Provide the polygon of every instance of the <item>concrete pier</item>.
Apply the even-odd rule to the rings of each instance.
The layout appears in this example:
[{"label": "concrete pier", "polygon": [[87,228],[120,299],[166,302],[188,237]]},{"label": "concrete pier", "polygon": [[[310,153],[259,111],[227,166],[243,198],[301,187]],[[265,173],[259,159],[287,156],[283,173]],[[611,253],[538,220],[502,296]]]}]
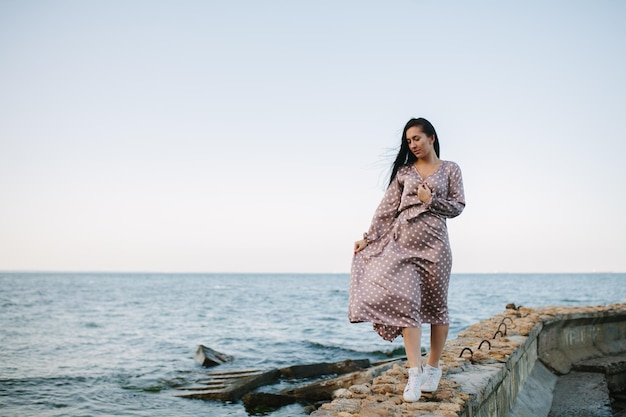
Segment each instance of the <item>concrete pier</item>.
[{"label": "concrete pier", "polygon": [[472,326],[447,343],[441,362],[443,376],[438,390],[431,394],[424,394],[418,403],[406,403],[401,399],[407,376],[406,363],[397,364],[383,374],[364,384],[337,391],[332,402],[325,404],[311,415],[318,417],[381,417],[418,416],[478,417],[511,416],[515,417],[599,416],[612,416],[608,394],[610,390],[623,390],[626,385],[626,362],[623,355],[626,351],[626,303],[606,306],[525,308],[508,308],[502,313]]}]

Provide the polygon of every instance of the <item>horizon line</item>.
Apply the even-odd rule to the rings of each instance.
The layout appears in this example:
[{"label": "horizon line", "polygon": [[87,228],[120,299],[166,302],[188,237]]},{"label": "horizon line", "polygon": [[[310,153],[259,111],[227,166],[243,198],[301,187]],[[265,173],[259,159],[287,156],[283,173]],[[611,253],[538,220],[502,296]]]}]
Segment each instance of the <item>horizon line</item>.
[{"label": "horizon line", "polygon": [[[165,275],[169,274],[184,275],[215,275],[219,274],[226,275],[243,275],[247,274],[266,275],[350,275],[350,272],[271,272],[219,271],[160,271],[138,270],[50,270],[24,269],[6,270],[0,269],[0,274],[5,273],[34,273],[67,274],[154,274]],[[572,271],[554,272],[530,271],[523,272],[507,271],[492,271],[490,272],[452,272],[451,275],[468,275],[472,274],[489,275],[503,274],[504,275],[523,275],[540,274],[544,275],[581,274],[626,274],[626,271],[582,271],[576,272]]]}]

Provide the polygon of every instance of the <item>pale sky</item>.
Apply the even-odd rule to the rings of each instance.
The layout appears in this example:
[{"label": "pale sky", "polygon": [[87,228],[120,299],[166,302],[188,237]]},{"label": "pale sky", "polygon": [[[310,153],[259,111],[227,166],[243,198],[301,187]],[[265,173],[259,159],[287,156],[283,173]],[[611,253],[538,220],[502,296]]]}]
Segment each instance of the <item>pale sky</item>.
[{"label": "pale sky", "polygon": [[353,244],[367,228],[384,191],[388,173],[405,122],[412,117],[425,117],[433,123],[440,137],[442,159],[457,161],[463,172],[467,204],[464,214],[447,222],[454,256],[453,272],[626,272],[626,125],[626,2],[617,1],[307,1],[50,1],[0,0],[0,270],[207,272],[349,272]]}]

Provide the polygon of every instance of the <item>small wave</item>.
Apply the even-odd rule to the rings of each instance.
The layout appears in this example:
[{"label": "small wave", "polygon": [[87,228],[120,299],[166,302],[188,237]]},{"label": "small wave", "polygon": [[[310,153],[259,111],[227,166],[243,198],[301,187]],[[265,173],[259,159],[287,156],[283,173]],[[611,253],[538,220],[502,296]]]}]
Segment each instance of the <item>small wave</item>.
[{"label": "small wave", "polygon": [[405,348],[401,346],[402,347],[397,347],[388,351],[378,350],[371,352],[375,354],[380,354],[389,357],[401,356],[405,356],[406,354]]},{"label": "small wave", "polygon": [[575,305],[581,303],[587,303],[591,300],[587,299],[583,299],[585,298],[579,299],[568,298],[564,298],[560,300],[559,299],[559,304],[573,304]]},{"label": "small wave", "polygon": [[175,389],[187,385],[189,381],[180,377],[176,377],[171,379],[159,378],[155,381],[153,380],[135,381],[135,383],[131,383],[127,380],[124,384],[121,384],[121,388],[125,390],[137,391],[151,393],[158,393],[164,390]]},{"label": "small wave", "polygon": [[339,352],[343,352],[354,356],[354,354],[374,356],[375,357],[387,357],[389,358],[397,356],[405,356],[405,351],[404,347],[400,346],[391,346],[390,349],[378,349],[366,351],[353,348],[334,345],[321,343],[312,341],[306,341],[307,345],[312,348],[326,350],[331,350]]},{"label": "small wave", "polygon": [[12,302],[14,301],[3,301],[1,305],[0,303],[0,307],[4,309],[8,309],[9,307],[13,307],[18,305],[19,304]]}]

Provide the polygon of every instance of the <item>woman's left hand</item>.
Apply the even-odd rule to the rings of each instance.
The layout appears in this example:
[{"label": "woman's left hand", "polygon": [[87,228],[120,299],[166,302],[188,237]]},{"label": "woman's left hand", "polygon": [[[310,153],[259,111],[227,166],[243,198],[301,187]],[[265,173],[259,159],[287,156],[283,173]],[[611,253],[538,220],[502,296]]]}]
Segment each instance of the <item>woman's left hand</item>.
[{"label": "woman's left hand", "polygon": [[357,241],[354,244],[354,254],[356,254],[365,248],[368,244],[366,240],[364,239]]},{"label": "woman's left hand", "polygon": [[424,182],[418,186],[418,191],[417,193],[418,197],[423,203],[428,204],[432,201],[433,193],[432,195],[432,190],[428,183]]}]

